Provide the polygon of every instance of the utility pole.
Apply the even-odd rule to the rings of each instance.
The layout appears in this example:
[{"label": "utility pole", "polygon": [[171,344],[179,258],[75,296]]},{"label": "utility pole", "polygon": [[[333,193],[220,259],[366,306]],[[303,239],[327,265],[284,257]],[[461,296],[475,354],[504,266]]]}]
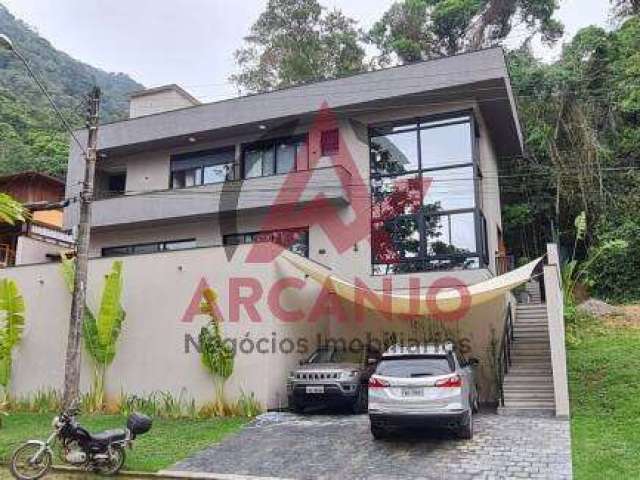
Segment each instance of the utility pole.
[{"label": "utility pole", "polygon": [[85,308],[88,264],[88,255],[90,235],[91,205],[93,199],[95,167],[97,152],[97,139],[99,120],[99,113],[101,93],[100,89],[96,85],[91,91],[88,97],[88,103],[86,123],[88,130],[87,148],[84,156],[85,164],[85,173],[79,200],[80,206],[80,213],[77,231],[74,285],[69,325],[68,340],[65,364],[65,372],[63,402],[65,409],[73,404],[79,397],[79,391],[81,360],[81,349],[80,342]]}]

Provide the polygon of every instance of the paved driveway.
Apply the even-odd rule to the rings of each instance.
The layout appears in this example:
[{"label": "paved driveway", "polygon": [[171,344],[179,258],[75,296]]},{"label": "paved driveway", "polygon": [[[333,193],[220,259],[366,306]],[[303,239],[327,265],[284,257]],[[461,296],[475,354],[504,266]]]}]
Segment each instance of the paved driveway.
[{"label": "paved driveway", "polygon": [[239,433],[212,447],[172,467],[174,471],[201,471],[215,473],[298,479],[360,479],[379,480],[414,479],[511,479],[516,478],[571,479],[571,467],[569,421],[545,417],[541,418],[505,416],[483,413],[475,417],[475,435],[472,441],[457,440],[448,435],[397,436],[391,440],[374,441],[370,435],[367,415],[296,415],[288,413],[269,413],[262,416]]}]

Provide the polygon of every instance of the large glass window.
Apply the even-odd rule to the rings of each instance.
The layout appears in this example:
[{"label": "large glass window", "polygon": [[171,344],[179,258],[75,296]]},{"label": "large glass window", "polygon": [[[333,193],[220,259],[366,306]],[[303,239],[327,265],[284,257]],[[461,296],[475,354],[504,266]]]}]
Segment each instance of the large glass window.
[{"label": "large glass window", "polygon": [[235,155],[235,148],[231,147],[224,149],[194,152],[173,156],[171,160],[171,188],[175,189],[180,188],[184,188],[233,180],[235,177],[234,173]]},{"label": "large glass window", "polygon": [[371,183],[372,199],[372,261],[374,274],[400,273],[422,271],[479,268],[482,246],[477,245],[478,222],[481,217],[476,202],[478,180],[473,155],[473,119],[468,115],[438,120],[414,121],[399,124],[378,126],[370,130]]},{"label": "large glass window", "polygon": [[196,247],[196,239],[186,239],[182,240],[144,243],[102,248],[102,257],[113,256],[133,255],[137,254],[154,253],[165,251],[172,251],[190,249]]},{"label": "large glass window", "polygon": [[302,163],[305,163],[302,157],[306,158],[307,152],[307,144],[305,138],[294,138],[292,139],[277,140],[262,142],[247,146],[244,150],[243,160],[243,172],[244,178],[251,178],[281,174],[285,174],[296,170],[297,159],[300,159]]},{"label": "large glass window", "polygon": [[236,245],[271,242],[280,245],[301,256],[308,257],[309,253],[309,232],[308,228],[296,228],[292,229],[245,233],[225,235],[223,238],[224,245]]}]

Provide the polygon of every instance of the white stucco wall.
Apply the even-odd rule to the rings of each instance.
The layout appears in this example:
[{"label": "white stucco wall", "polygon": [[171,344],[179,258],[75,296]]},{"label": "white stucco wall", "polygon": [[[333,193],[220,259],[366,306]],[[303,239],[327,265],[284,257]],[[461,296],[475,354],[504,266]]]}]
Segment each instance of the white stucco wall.
[{"label": "white stucco wall", "polygon": [[194,102],[186,98],[175,90],[164,90],[133,97],[130,101],[130,118],[133,118],[148,115],[194,106]]},{"label": "white stucco wall", "polygon": [[52,261],[47,256],[47,254],[56,254],[70,249],[50,242],[24,236],[20,236],[17,241],[16,252],[16,265],[25,265],[46,263]]},{"label": "white stucco wall", "polygon": [[[133,394],[148,394],[155,391],[169,391],[178,396],[182,390],[202,403],[213,399],[213,382],[201,365],[199,356],[192,347],[187,354],[185,349],[185,334],[195,339],[208,317],[198,315],[192,323],[180,322],[202,278],[219,294],[219,304],[223,317],[223,335],[236,340],[240,350],[236,356],[234,373],[228,383],[227,393],[232,399],[242,391],[253,393],[268,408],[282,407],[286,402],[285,378],[300,358],[315,349],[319,334],[325,337],[367,340],[367,332],[380,338],[383,332],[398,331],[412,332],[412,324],[401,318],[383,319],[369,312],[364,322],[356,323],[351,306],[343,305],[348,315],[344,323],[329,312],[319,315],[315,321],[310,321],[309,315],[318,297],[319,286],[283,261],[250,265],[245,262],[250,246],[239,247],[233,259],[229,261],[224,248],[208,248],[177,252],[123,257],[124,286],[122,304],[127,316],[118,344],[117,355],[107,375],[107,394],[113,400],[122,392]],[[71,297],[63,283],[59,263],[2,269],[0,278],[13,278],[18,284],[26,303],[26,327],[23,340],[14,353],[11,393],[21,397],[48,388],[60,389],[63,383],[65,350]],[[449,323],[446,327],[470,346],[469,356],[477,356],[482,362],[480,374],[484,399],[490,398],[493,385],[491,365],[487,356],[494,330],[499,330],[505,303],[501,300],[473,310],[461,321]],[[259,284],[262,293],[254,304],[261,321],[252,320],[244,306],[239,307],[239,322],[230,321],[231,294],[230,278]],[[281,292],[280,305],[287,311],[299,310],[304,317],[300,321],[284,322],[270,306],[269,294],[277,281],[284,277],[295,278],[304,282],[303,289],[289,288]],[[104,276],[111,266],[113,259],[103,258],[89,261],[88,303],[95,313],[98,309]],[[271,349],[275,340],[277,353],[243,353],[240,342],[246,338],[255,343],[263,338],[262,346]],[[82,388],[86,392],[91,382],[91,362],[85,351],[83,355]],[[307,348],[301,353],[284,353],[276,345],[292,340],[297,349],[303,338]],[[408,278],[403,277],[396,286],[407,289]],[[245,298],[252,291],[242,287],[239,294]]]}]

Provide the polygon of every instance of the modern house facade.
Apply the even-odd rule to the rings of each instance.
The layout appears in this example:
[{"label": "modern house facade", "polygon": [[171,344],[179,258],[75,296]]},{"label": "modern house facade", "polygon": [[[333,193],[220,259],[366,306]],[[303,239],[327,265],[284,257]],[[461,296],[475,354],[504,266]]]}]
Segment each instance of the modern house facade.
[{"label": "modern house facade", "polygon": [[[96,181],[98,199],[93,204],[91,253],[93,257],[252,242],[270,237],[293,235],[297,246],[310,258],[348,274],[383,276],[396,273],[460,270],[470,282],[496,274],[495,252],[499,250],[501,229],[497,160],[522,153],[521,134],[501,49],[489,50],[210,104],[189,106],[176,111],[174,98],[167,99],[167,112],[159,112],[163,97],[156,100],[154,113],[138,117],[139,101],[152,102],[154,94],[132,97],[130,120],[101,126]],[[340,248],[321,226],[300,215],[291,217],[290,222],[269,218],[268,208],[288,203],[311,206],[320,193],[323,199],[322,208],[346,219],[370,200],[374,214],[366,229],[361,219],[342,220],[347,225],[358,224],[350,249]],[[84,168],[78,150],[71,151],[66,196],[76,196]],[[403,196],[405,212],[393,212],[395,224],[391,225],[384,211],[375,219],[376,211],[385,210],[392,194]],[[77,204],[72,204],[66,211],[66,227],[71,228],[77,219]]]},{"label": "modern house facade", "polygon": [[[288,372],[320,344],[339,340],[347,343],[400,342],[409,338],[457,342],[466,355],[481,360],[478,373],[483,401],[494,402],[500,398],[503,359],[508,347],[513,297],[505,286],[523,283],[529,277],[499,276],[504,270],[498,167],[502,161],[522,154],[522,137],[502,49],[486,50],[202,105],[174,85],[133,95],[130,119],[100,126],[91,230],[88,302],[94,305],[105,274],[114,260],[123,260],[125,325],[107,386],[108,394],[186,390],[200,401],[211,399],[211,382],[196,356],[198,331],[209,319],[198,312],[205,288],[216,290],[223,333],[236,347],[236,366],[229,382],[231,392],[252,391],[267,408],[285,407]],[[35,329],[21,348],[27,364],[40,361],[43,347],[54,350],[46,358],[62,358],[63,350],[46,339],[65,331],[67,304],[41,300],[69,297],[57,266],[18,268],[11,274],[26,288],[26,304],[38,304],[37,317],[51,327],[49,334]],[[72,230],[78,222],[78,196],[84,173],[84,159],[72,142],[66,188],[65,228]],[[60,383],[62,371],[45,379],[27,375],[17,366],[15,391],[30,392],[40,385]],[[394,312],[390,305],[421,306],[434,304],[433,315],[420,308]],[[442,302],[455,307],[441,310],[439,292],[447,296],[453,289],[460,300]],[[339,280],[348,294],[340,295],[330,277]],[[562,301],[555,298],[554,315]]]}]

